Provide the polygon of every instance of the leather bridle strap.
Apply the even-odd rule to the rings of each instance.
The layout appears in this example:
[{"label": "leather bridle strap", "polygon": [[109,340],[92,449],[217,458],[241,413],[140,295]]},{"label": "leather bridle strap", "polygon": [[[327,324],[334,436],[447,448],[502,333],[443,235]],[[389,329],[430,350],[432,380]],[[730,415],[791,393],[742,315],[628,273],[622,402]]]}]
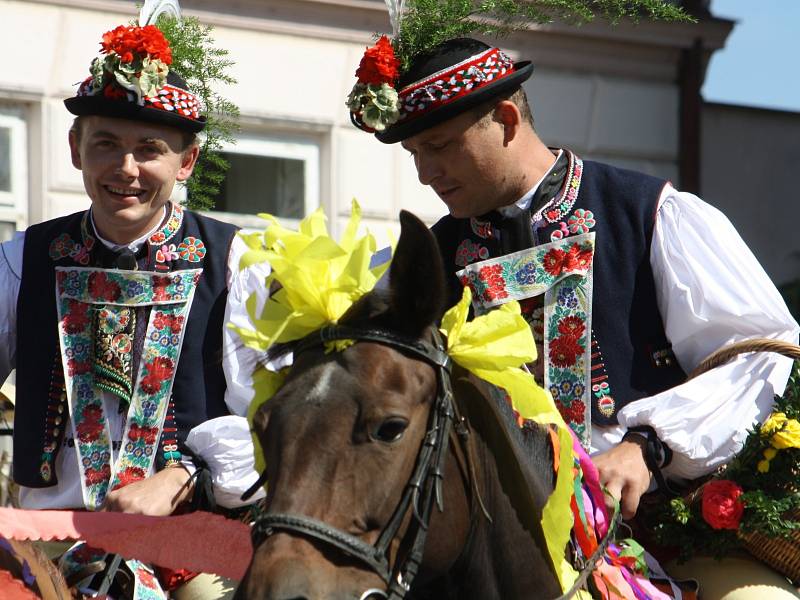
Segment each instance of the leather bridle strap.
[{"label": "leather bridle strap", "polygon": [[[293,350],[295,355],[337,340],[350,340],[374,342],[389,346],[428,362],[437,370],[438,387],[436,400],[431,409],[428,427],[418,454],[413,473],[393,514],[374,545],[368,544],[359,538],[318,520],[303,515],[280,513],[267,513],[257,520],[252,530],[253,546],[257,545],[277,531],[289,531],[330,545],[367,565],[386,582],[388,597],[392,599],[403,598],[407,593],[421,563],[429,523],[434,503],[443,511],[442,488],[443,469],[454,418],[454,407],[452,387],[450,379],[451,360],[444,349],[444,343],[438,332],[434,332],[434,345],[423,341],[402,337],[392,332],[373,329],[361,329],[343,326],[330,326],[317,331],[302,339]],[[406,536],[411,536],[409,548],[400,565],[389,566],[389,546],[397,534],[410,509],[413,513]]]}]

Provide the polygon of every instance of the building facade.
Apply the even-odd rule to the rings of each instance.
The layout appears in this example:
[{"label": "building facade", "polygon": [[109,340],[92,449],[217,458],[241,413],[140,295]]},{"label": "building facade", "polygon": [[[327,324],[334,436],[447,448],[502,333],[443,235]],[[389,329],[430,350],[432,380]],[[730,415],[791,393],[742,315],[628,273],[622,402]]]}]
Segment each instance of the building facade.
[{"label": "building facade", "polygon": [[[395,228],[399,209],[408,209],[430,223],[443,213],[443,205],[431,191],[419,185],[412,161],[399,145],[386,146],[351,125],[344,102],[355,80],[354,71],[373,34],[390,29],[383,0],[243,0],[222,3],[209,0],[183,0],[183,11],[214,27],[217,44],[229,50],[237,83],[220,92],[240,106],[242,128],[237,145],[228,148],[232,168],[217,206],[220,216],[245,226],[259,226],[261,221],[249,215],[267,211],[289,220],[299,219],[321,204],[331,218],[333,232],[340,231],[349,214],[351,198],[357,198],[363,209],[365,224],[384,242]],[[504,39],[502,45],[515,58],[532,59],[537,68],[526,85],[540,136],[551,146],[569,146],[584,156],[660,175],[681,184],[681,133],[687,84],[682,61],[699,40],[701,62],[724,43],[732,23],[707,18],[696,24],[643,23],[613,27],[595,22],[578,28],[561,25],[540,26]],[[0,37],[0,51],[5,58],[0,77],[0,235],[5,240],[15,228],[84,209],[88,204],[79,172],[71,165],[66,137],[72,118],[61,103],[87,75],[90,58],[98,53],[101,33],[136,16],[138,6],[131,0],[0,0],[0,17],[7,35]]]}]

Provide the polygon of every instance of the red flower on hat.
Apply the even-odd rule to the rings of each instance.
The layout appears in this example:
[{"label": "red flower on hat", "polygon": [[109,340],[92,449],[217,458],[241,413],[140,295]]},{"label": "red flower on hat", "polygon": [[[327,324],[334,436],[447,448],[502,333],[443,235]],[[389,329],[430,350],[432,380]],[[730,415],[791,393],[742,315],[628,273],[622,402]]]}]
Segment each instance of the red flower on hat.
[{"label": "red flower on hat", "polygon": [[172,63],[172,56],[169,44],[161,31],[155,25],[148,25],[144,27],[130,26],[120,26],[104,34],[101,43],[102,50],[105,54],[116,53],[124,64],[133,62],[137,55],[147,55],[152,60],[159,60],[168,65]]},{"label": "red flower on hat", "polygon": [[400,62],[395,56],[393,48],[387,36],[383,35],[374,46],[366,50],[358,68],[355,73],[358,79],[359,83],[379,85],[383,83],[391,83],[397,78]]},{"label": "red flower on hat", "polygon": [[742,488],[732,481],[728,480],[713,480],[703,485],[702,504],[702,515],[705,521],[714,529],[722,529],[737,530],[744,511],[744,505],[740,498],[743,492]]}]

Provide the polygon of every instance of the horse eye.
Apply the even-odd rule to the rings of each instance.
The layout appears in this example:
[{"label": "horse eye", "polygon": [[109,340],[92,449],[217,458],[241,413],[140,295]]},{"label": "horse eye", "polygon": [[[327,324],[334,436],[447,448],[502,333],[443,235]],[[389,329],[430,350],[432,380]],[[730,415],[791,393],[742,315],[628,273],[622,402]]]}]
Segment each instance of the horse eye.
[{"label": "horse eye", "polygon": [[408,426],[408,422],[404,418],[394,417],[384,421],[373,434],[373,439],[383,442],[395,442],[399,440]]}]

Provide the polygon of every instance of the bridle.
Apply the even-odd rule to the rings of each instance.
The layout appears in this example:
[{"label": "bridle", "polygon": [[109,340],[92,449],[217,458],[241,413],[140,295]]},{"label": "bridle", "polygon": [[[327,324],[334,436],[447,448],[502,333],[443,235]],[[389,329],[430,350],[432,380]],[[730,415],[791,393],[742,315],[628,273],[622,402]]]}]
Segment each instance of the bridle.
[{"label": "bridle", "polygon": [[[442,484],[444,464],[448,449],[449,439],[454,426],[462,441],[468,434],[465,421],[458,417],[451,382],[452,362],[445,350],[442,338],[436,330],[433,334],[433,343],[407,338],[385,330],[356,328],[336,325],[323,328],[302,339],[294,349],[295,357],[307,350],[340,340],[350,340],[374,342],[389,346],[430,364],[437,372],[437,396],[431,409],[427,429],[417,456],[415,467],[391,518],[384,528],[375,544],[370,545],[359,538],[321,521],[303,515],[283,513],[266,513],[255,521],[251,534],[254,548],[279,531],[289,531],[331,546],[366,565],[383,579],[387,586],[386,597],[392,600],[403,598],[409,590],[421,563],[434,502],[439,510],[443,510]],[[404,538],[410,540],[409,550],[398,564],[389,565],[389,550],[392,540],[396,537],[410,509],[413,515]],[[375,595],[385,595],[379,591],[375,591]],[[261,477],[258,485],[264,484]],[[474,480],[471,467],[470,476]]]},{"label": "bridle", "polygon": [[[254,548],[279,531],[296,533],[335,548],[366,565],[387,583],[386,593],[379,590],[369,590],[360,597],[366,599],[381,596],[391,600],[402,600],[410,589],[421,563],[434,502],[441,513],[443,509],[442,485],[444,464],[451,434],[454,430],[462,444],[460,461],[468,479],[473,513],[477,502],[487,519],[491,520],[480,498],[466,419],[460,416],[454,397],[451,380],[452,361],[446,352],[441,335],[434,329],[433,344],[420,340],[407,338],[385,330],[356,328],[336,325],[323,328],[303,338],[293,350],[295,357],[307,350],[324,346],[329,342],[344,340],[368,341],[386,345],[411,355],[432,365],[437,372],[437,396],[430,412],[428,426],[417,456],[415,467],[392,516],[375,543],[370,545],[359,538],[319,520],[304,515],[284,513],[266,513],[257,518],[251,530],[252,543]],[[573,586],[556,600],[569,600],[581,589],[612,538],[620,517],[618,511],[609,529],[591,558],[583,565]],[[410,508],[412,515],[405,538],[411,540],[409,550],[399,564],[389,565],[389,546],[397,534]],[[266,470],[256,483],[241,498],[246,499],[266,482]]]}]

